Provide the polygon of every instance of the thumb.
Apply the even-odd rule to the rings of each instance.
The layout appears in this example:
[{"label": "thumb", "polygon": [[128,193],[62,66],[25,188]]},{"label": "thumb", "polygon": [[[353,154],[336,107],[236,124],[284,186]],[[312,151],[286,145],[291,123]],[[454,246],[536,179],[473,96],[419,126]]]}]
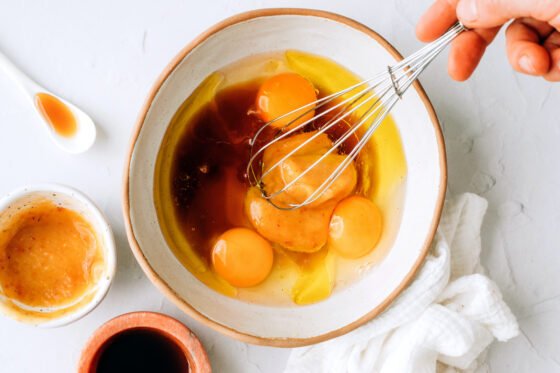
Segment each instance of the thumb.
[{"label": "thumb", "polygon": [[531,17],[541,21],[548,22],[558,29],[560,26],[560,1],[554,0],[460,0],[457,7],[457,17],[467,26],[473,28],[486,28],[500,26],[512,19],[523,17]]}]

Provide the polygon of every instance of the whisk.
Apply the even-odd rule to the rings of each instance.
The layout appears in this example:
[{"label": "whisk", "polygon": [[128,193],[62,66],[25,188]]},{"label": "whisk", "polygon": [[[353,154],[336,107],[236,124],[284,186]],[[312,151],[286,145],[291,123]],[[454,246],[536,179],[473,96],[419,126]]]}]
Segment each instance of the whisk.
[{"label": "whisk", "polygon": [[[366,80],[287,113],[263,125],[257,132],[251,142],[251,155],[247,168],[247,173],[250,183],[260,189],[262,197],[279,209],[292,210],[311,204],[320,198],[354,160],[394,106],[424,70],[451,41],[467,28],[458,22],[443,35],[407,58]],[[346,120],[359,109],[363,110],[346,132],[334,141],[331,148],[293,179],[276,190],[267,190],[267,186],[262,179],[279,167],[289,158],[306,147],[322,134]],[[288,201],[280,204],[277,197],[288,190],[315,167],[325,160],[328,155],[334,152],[352,136],[360,138],[341,163],[302,201]],[[330,114],[335,115],[320,126],[313,135],[283,156],[272,165],[264,165],[262,159],[263,152],[273,144],[298,132],[318,119]],[[274,138],[263,145],[259,146],[259,139],[267,128],[277,121],[289,116],[296,117],[284,125]],[[294,125],[312,111],[325,107],[323,111],[299,124]],[[364,126],[363,134],[358,132]]]}]

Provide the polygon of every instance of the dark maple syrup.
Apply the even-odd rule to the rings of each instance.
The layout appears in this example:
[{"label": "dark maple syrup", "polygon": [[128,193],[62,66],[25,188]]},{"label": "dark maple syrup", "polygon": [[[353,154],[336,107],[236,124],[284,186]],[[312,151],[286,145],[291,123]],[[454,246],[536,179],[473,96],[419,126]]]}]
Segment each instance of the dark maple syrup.
[{"label": "dark maple syrup", "polygon": [[[199,162],[205,158],[218,159],[223,156],[195,153],[201,149],[204,153],[218,152],[237,157],[236,152],[219,150],[216,143],[224,143],[231,137],[219,133],[228,110],[221,106],[225,102],[234,109],[241,121],[234,121],[225,126],[233,134],[239,133],[246,116],[254,116],[248,121],[259,122],[254,105],[260,83],[275,74],[291,71],[308,77],[318,91],[319,99],[363,80],[330,60],[298,51],[280,51],[269,54],[252,56],[237,62],[209,75],[182,103],[169,123],[159,149],[154,170],[154,202],[161,232],[174,255],[188,271],[211,289],[244,302],[275,306],[290,306],[315,302],[326,299],[328,290],[333,290],[322,274],[323,265],[335,265],[336,276],[334,284],[339,290],[360,279],[359,275],[386,256],[399,229],[406,185],[406,161],[398,128],[390,115],[386,118],[354,162],[358,175],[355,193],[368,198],[378,204],[383,213],[385,225],[383,240],[373,254],[360,262],[336,260],[327,262],[316,254],[296,254],[272,242],[275,260],[270,280],[254,288],[233,289],[220,279],[207,259],[218,236],[232,226],[253,228],[246,220],[244,208],[248,183],[244,176],[246,160],[228,159],[214,171],[203,164],[198,168]],[[365,95],[368,102],[348,118],[351,125],[359,123],[359,117],[367,113],[368,105],[375,101],[375,97]],[[316,263],[317,272],[305,273],[301,269],[308,263]],[[202,140],[194,138],[196,134],[212,134],[218,131],[218,135]],[[219,185],[221,180],[240,181],[229,184],[235,188]],[[338,130],[330,134],[331,140],[340,138]],[[218,193],[203,191],[208,186],[213,186]],[[372,120],[360,129],[361,137]],[[184,162],[179,168],[177,160],[179,153]],[[316,108],[316,115],[324,114],[324,108]],[[341,153],[348,153],[349,146],[340,148]],[[193,143],[198,150],[188,150]],[[224,190],[229,190],[228,198],[224,197]],[[237,168],[232,167],[232,163],[243,165]],[[246,138],[253,136],[254,129]],[[240,222],[233,225],[227,221]],[[348,128],[348,122],[341,127]]]},{"label": "dark maple syrup", "polygon": [[182,136],[175,153],[172,168],[172,190],[176,214],[187,238],[200,255],[208,260],[211,247],[215,238],[228,229],[238,226],[249,226],[243,214],[244,197],[249,185],[245,172],[250,152],[249,142],[258,128],[263,124],[258,117],[247,113],[253,105],[258,89],[258,84],[250,84],[223,90],[218,94],[213,102],[201,110]]},{"label": "dark maple syrup", "polygon": [[[214,100],[200,111],[181,136],[173,158],[171,177],[175,212],[186,238],[201,257],[209,261],[212,246],[218,236],[232,227],[252,227],[244,213],[244,201],[247,190],[250,186],[246,172],[247,165],[251,155],[250,142],[258,130],[265,124],[255,112],[255,101],[261,81],[256,80],[230,87],[218,92]],[[329,131],[329,136],[334,140],[340,137],[348,128],[349,123],[345,122]],[[261,142],[257,147],[271,140],[277,131],[272,129],[259,137]],[[347,153],[356,143],[357,138],[355,135],[342,145],[341,151]],[[313,125],[319,126],[332,117],[325,116]]]},{"label": "dark maple syrup", "polygon": [[125,372],[142,373],[189,373],[187,357],[181,348],[170,338],[161,334],[160,332],[146,328],[139,328],[125,331],[118,334],[108,340],[100,352],[95,365],[94,370],[90,373],[121,373]]},{"label": "dark maple syrup", "polygon": [[[228,229],[236,227],[252,227],[245,215],[243,207],[246,192],[250,185],[246,171],[251,154],[250,142],[260,128],[265,124],[255,112],[255,101],[261,81],[256,80],[227,88],[219,92],[213,101],[201,110],[182,135],[175,153],[171,172],[173,197],[177,216],[188,240],[201,257],[209,261],[211,248],[217,237]],[[327,133],[334,141],[348,130],[348,123],[344,122]],[[256,148],[272,139],[278,130],[270,130],[259,137],[261,144],[256,144]],[[341,146],[341,151],[347,153],[357,143],[357,137],[353,136]],[[326,115],[313,125],[319,127],[333,116]]]}]

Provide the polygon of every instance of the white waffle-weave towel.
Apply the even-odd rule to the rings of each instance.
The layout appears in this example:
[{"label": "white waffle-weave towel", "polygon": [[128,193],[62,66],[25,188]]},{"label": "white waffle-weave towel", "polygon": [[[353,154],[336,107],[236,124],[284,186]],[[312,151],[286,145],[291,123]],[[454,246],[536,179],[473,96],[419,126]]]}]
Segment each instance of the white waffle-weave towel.
[{"label": "white waffle-weave towel", "polygon": [[464,194],[446,202],[438,231],[429,255],[413,282],[384,313],[365,325],[341,337],[313,346],[295,349],[291,353],[285,373],[373,373],[483,372],[488,369],[483,363],[483,353],[493,340],[506,341],[518,335],[518,324],[496,285],[485,275],[479,261],[481,248],[480,233],[482,222],[487,206],[487,200],[473,194]]}]

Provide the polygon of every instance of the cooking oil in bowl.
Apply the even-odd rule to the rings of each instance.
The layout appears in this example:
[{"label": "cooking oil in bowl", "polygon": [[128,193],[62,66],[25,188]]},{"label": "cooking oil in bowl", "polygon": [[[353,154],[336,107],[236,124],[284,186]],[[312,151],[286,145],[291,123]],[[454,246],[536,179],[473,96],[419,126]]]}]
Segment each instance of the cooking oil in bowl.
[{"label": "cooking oil in bowl", "polygon": [[[265,92],[281,91],[287,86],[297,98],[309,82],[319,98],[360,82],[359,78],[337,64],[325,58],[296,51],[286,51],[247,58],[210,75],[185,101],[172,120],[160,147],[155,172],[155,202],[161,229],[175,255],[187,269],[208,286],[224,294],[254,303],[278,305],[307,304],[328,298],[332,292],[354,282],[361,274],[383,258],[391,246],[399,226],[406,176],[406,164],[398,130],[391,117],[387,117],[353,164],[356,176],[348,178],[353,184],[337,197],[317,207],[304,210],[281,211],[262,201],[248,181],[246,167],[250,157],[250,142],[257,130],[264,124],[263,113],[275,101],[268,95],[262,95],[264,83],[272,81]],[[379,234],[373,237],[373,250],[353,251],[353,255],[328,245],[332,214],[337,204],[351,195],[369,200],[379,212]],[[243,263],[261,256],[251,255],[251,250],[241,250],[237,261],[229,260],[230,266],[217,267],[213,259],[213,250],[225,233],[236,229],[253,230],[265,239],[273,249],[273,263],[264,280],[240,287],[230,274],[244,271],[235,262]],[[249,248],[258,247],[250,234],[239,236],[228,234],[233,248],[237,244]],[[348,227],[359,225],[359,215],[345,214]],[[355,245],[361,242],[343,239],[344,245]],[[293,79],[294,73],[301,77],[300,83]],[[277,77],[289,77],[289,81],[283,81]],[[280,103],[289,106],[284,98]]]}]

